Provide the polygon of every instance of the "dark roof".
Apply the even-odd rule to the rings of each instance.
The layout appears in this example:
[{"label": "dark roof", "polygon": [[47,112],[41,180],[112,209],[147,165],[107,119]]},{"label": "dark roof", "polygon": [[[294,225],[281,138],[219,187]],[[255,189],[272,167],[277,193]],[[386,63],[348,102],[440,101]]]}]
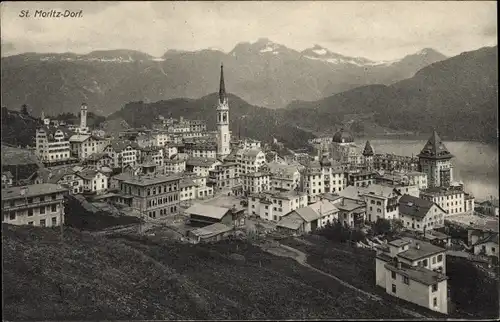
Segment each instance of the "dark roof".
[{"label": "dark roof", "polygon": [[99,153],[93,153],[86,158],[86,161],[97,161],[103,158],[111,158],[107,153],[101,152],[97,152]]},{"label": "dark roof", "polygon": [[385,267],[390,270],[407,277],[412,280],[419,282],[425,285],[432,285],[447,279],[446,275],[421,267],[415,267],[403,264],[401,265],[401,269],[397,267],[390,262],[385,264]]},{"label": "dark roof", "polygon": [[87,180],[92,180],[96,176],[99,171],[92,169],[86,169],[76,174],[80,177]]},{"label": "dark roof", "polygon": [[220,102],[224,102],[226,98],[226,94],[225,87],[223,69],[223,65],[221,64],[220,82],[219,97]]},{"label": "dark roof", "polygon": [[399,201],[399,210],[400,214],[401,214],[417,218],[424,218],[434,204],[432,201],[430,201],[409,195],[403,195]]},{"label": "dark roof", "polygon": [[363,151],[363,155],[366,156],[372,156],[374,155],[374,151],[369,141],[366,141],[366,143]]},{"label": "dark roof", "polygon": [[130,146],[135,149],[138,149],[138,147],[137,143],[131,141],[123,140],[115,140],[117,141],[112,141],[109,146],[111,146],[114,151],[119,152],[120,152],[129,146]]},{"label": "dark roof", "polygon": [[336,132],[333,137],[332,142],[341,143],[350,143],[354,142],[354,139],[351,133],[348,131],[342,128],[342,129]]},{"label": "dark roof", "polygon": [[490,242],[492,242],[498,245],[499,243],[499,234],[497,233],[491,233],[486,236],[485,236],[476,242],[474,245],[475,246],[483,244]]},{"label": "dark roof", "polygon": [[451,159],[453,156],[447,149],[441,139],[435,130],[432,135],[429,139],[424,147],[421,151],[418,157],[424,158],[435,159]]},{"label": "dark roof", "polygon": [[[409,249],[405,251],[398,254],[398,256],[404,258],[408,260],[413,261],[446,251],[447,250],[427,242],[419,241],[415,241],[415,243],[411,245]],[[417,243],[420,246],[417,250]]]},{"label": "dark roof", "polygon": [[[27,198],[32,196],[45,195],[57,192],[63,192],[68,190],[56,184],[42,183],[43,184],[38,184],[21,187],[14,187],[6,188],[2,189],[2,200],[18,199],[23,197]],[[24,194],[21,192],[24,191]]]},{"label": "dark roof", "polygon": [[190,158],[186,161],[186,165],[195,166],[208,167],[212,165],[218,161],[216,159],[206,158]]}]

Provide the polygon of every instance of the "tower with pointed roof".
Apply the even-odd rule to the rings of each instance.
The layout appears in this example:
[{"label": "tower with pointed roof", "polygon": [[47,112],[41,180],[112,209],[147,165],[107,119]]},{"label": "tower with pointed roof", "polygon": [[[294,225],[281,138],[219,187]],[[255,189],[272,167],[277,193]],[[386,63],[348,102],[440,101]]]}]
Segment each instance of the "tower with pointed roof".
[{"label": "tower with pointed roof", "polygon": [[225,89],[224,76],[223,69],[223,65],[221,64],[220,84],[218,102],[216,110],[217,114],[217,159],[224,159],[230,152],[230,140],[231,142],[229,127],[229,108],[228,101]]},{"label": "tower with pointed roof", "polygon": [[369,141],[366,141],[364,149],[362,153],[364,160],[365,168],[366,166],[367,170],[371,170],[373,169],[373,165],[374,151]]},{"label": "tower with pointed roof", "polygon": [[424,147],[418,155],[419,161],[420,171],[427,174],[429,187],[449,187],[451,182],[453,181],[453,166],[451,160],[453,156],[447,149],[435,130],[427,142]]}]

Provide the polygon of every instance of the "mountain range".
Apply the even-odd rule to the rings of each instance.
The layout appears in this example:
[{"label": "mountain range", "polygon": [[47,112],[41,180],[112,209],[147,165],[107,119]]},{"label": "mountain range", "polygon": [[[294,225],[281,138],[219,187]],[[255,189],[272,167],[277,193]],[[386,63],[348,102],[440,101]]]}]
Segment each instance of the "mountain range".
[{"label": "mountain range", "polygon": [[479,140],[489,142],[496,142],[498,138],[498,53],[496,45],[465,53],[430,65],[421,69],[412,77],[395,83],[389,86],[383,85],[375,85],[363,86],[312,102],[298,101],[292,103],[282,113],[283,119],[287,122],[315,132],[331,132],[335,130],[334,124],[352,121],[352,119],[368,116],[377,124],[389,128],[428,133],[435,129],[450,139]]},{"label": "mountain range", "polygon": [[126,103],[134,101],[152,102],[180,97],[199,98],[217,90],[219,65],[224,62],[228,90],[251,104],[271,108],[281,108],[295,100],[311,101],[360,86],[372,84],[390,84],[411,77],[423,67],[446,58],[435,50],[427,48],[399,60],[376,62],[365,58],[344,56],[317,45],[299,52],[266,39],[260,39],[254,43],[238,43],[230,53],[209,49],[191,52],[170,50],[158,58],[138,51],[123,50],[96,51],[83,55],[71,53],[55,54],[28,53],[1,58],[2,105],[16,110],[23,104],[28,104],[33,115],[39,115],[42,111],[56,115],[63,112],[77,112],[83,100],[88,103],[90,111],[103,115],[108,115],[122,108]]}]

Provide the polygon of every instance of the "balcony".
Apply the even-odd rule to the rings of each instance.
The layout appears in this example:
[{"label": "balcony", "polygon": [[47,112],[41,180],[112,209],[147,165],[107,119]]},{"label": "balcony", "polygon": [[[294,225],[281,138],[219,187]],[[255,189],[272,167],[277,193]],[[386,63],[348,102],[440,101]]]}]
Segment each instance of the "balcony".
[{"label": "balcony", "polygon": [[51,199],[43,202],[38,202],[18,204],[12,207],[10,207],[10,205],[6,203],[4,203],[2,211],[12,211],[16,210],[33,208],[50,205],[57,204],[58,204],[64,201],[64,199],[63,198],[59,198],[55,200]]}]

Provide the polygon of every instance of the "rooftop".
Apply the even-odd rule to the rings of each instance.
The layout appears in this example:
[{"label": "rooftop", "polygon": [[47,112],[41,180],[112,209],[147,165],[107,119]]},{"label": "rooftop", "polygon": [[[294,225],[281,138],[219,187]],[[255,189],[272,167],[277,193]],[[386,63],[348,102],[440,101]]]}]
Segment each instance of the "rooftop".
[{"label": "rooftop", "polygon": [[435,130],[432,135],[429,139],[424,147],[421,151],[418,157],[432,159],[451,159],[453,156],[447,149],[441,139]]},{"label": "rooftop", "polygon": [[51,193],[64,192],[68,190],[56,184],[46,183],[41,183],[43,184],[38,184],[21,187],[13,187],[2,189],[2,200],[9,200],[22,198],[26,198],[35,196],[51,194]]},{"label": "rooftop", "polygon": [[406,237],[401,238],[406,241],[410,241],[410,248],[407,250],[398,254],[398,256],[404,258],[408,260],[413,261],[433,255],[439,253],[447,251],[440,247],[434,245],[430,243],[422,241],[417,241]]},{"label": "rooftop", "polygon": [[278,222],[276,226],[294,230],[296,230],[303,224],[304,220],[300,217],[298,216],[293,213],[290,214],[285,216]]},{"label": "rooftop", "polygon": [[361,208],[365,208],[366,206],[367,205],[363,202],[358,202],[347,199],[343,199],[342,202],[339,202],[334,205],[340,210],[349,212],[354,211]]},{"label": "rooftop", "polygon": [[180,176],[176,175],[141,175],[135,176],[131,174],[127,173],[122,173],[113,177],[113,178],[126,183],[134,185],[145,186],[164,183],[173,181],[180,180]]},{"label": "rooftop", "polygon": [[260,172],[251,172],[253,173],[242,174],[241,176],[243,177],[247,176],[248,177],[258,177],[269,176],[269,174],[268,173]]},{"label": "rooftop", "polygon": [[397,273],[407,277],[412,280],[419,282],[426,285],[432,285],[447,279],[446,275],[421,267],[411,267],[407,265],[402,264],[400,269],[391,262],[385,263],[386,268]]},{"label": "rooftop", "polygon": [[303,207],[295,210],[293,212],[297,213],[303,220],[307,222],[311,222],[315,220],[320,219],[320,214],[310,207]]},{"label": "rooftop", "polygon": [[196,236],[203,238],[207,238],[221,234],[232,230],[232,228],[223,224],[219,223],[214,223],[214,224],[200,228],[195,229],[190,231],[190,233]]},{"label": "rooftop", "polygon": [[186,161],[186,165],[195,166],[205,167],[209,167],[213,165],[218,162],[216,159],[206,158],[190,158]]},{"label": "rooftop", "polygon": [[403,195],[399,201],[399,213],[405,215],[410,216],[416,218],[424,218],[427,214],[434,204],[432,201],[430,201],[416,197],[408,195]]},{"label": "rooftop", "polygon": [[197,203],[185,210],[185,213],[191,215],[195,215],[217,219],[222,219],[230,210],[227,208],[220,207],[206,204],[204,204]]}]

